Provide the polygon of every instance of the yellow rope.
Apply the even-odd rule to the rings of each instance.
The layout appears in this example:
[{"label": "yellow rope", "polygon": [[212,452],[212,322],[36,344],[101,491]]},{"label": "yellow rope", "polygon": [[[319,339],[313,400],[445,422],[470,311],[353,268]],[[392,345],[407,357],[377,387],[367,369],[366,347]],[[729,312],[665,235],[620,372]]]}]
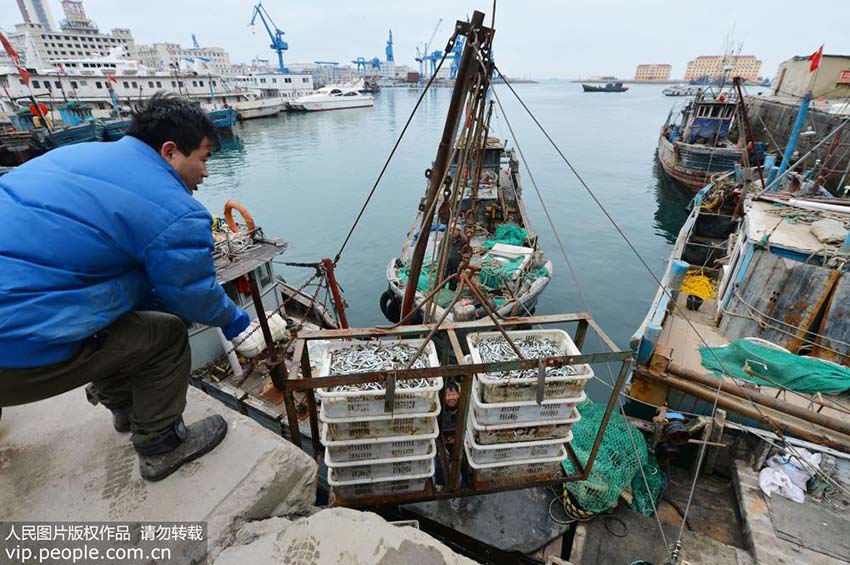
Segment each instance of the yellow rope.
[{"label": "yellow rope", "polygon": [[705,301],[715,298],[717,293],[716,284],[710,277],[706,276],[702,269],[690,269],[687,273],[680,288],[681,292],[697,296]]}]

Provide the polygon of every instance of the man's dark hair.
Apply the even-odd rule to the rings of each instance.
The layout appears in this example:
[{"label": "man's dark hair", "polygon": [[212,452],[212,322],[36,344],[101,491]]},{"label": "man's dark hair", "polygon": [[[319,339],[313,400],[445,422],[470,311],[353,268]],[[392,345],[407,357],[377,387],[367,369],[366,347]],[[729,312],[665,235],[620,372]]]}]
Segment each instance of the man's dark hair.
[{"label": "man's dark hair", "polygon": [[219,133],[206,113],[197,105],[172,93],[157,92],[149,100],[138,105],[133,113],[131,123],[126,134],[141,140],[158,152],[165,142],[173,140],[180,152],[187,156],[199,147],[205,137],[209,138],[213,150],[218,150],[220,143]]}]

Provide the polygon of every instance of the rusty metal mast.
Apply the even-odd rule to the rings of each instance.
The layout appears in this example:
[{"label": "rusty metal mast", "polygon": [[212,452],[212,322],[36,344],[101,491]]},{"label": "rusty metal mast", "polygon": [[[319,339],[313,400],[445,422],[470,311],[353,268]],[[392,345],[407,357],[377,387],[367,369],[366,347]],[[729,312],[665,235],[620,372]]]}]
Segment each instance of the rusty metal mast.
[{"label": "rusty metal mast", "polygon": [[449,166],[449,160],[463,108],[463,101],[467,94],[472,77],[480,70],[477,51],[484,51],[488,54],[493,31],[483,26],[484,16],[483,12],[475,11],[469,23],[457,21],[455,35],[450,42],[452,44],[456,35],[466,35],[467,37],[446,120],[443,133],[433,165],[430,171],[428,189],[426,195],[422,220],[413,253],[400,316],[404,318],[412,310],[419,278],[430,234],[430,230],[434,215],[434,204]]}]

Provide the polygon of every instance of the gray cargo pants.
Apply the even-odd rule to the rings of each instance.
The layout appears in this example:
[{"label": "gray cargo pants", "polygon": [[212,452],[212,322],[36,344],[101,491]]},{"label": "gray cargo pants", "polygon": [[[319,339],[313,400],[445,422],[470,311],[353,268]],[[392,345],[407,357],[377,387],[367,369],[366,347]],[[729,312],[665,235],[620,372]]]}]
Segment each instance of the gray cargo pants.
[{"label": "gray cargo pants", "polygon": [[132,408],[130,419],[133,444],[143,445],[160,436],[180,418],[185,408],[191,365],[187,328],[178,316],[157,312],[131,312],[126,313],[87,341],[83,348],[72,358],[64,362],[36,368],[20,369],[0,369],[0,407],[20,405],[52,397],[89,383],[89,399],[94,403],[100,402],[110,409]]}]

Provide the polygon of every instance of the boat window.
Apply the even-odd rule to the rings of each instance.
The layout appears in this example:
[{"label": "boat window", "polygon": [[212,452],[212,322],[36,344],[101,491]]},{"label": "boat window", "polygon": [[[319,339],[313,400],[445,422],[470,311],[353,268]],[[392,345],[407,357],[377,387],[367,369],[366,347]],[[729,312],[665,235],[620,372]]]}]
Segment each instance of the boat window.
[{"label": "boat window", "polygon": [[357,96],[358,94],[359,93],[355,92],[351,91],[353,92],[348,92],[343,95],[345,96]]},{"label": "boat window", "polygon": [[262,288],[264,288],[269,285],[272,281],[272,276],[269,263],[267,263],[256,270],[256,274],[258,277],[259,283]]},{"label": "boat window", "polygon": [[156,81],[156,87],[158,88],[162,88],[162,83],[160,81]]},{"label": "boat window", "polygon": [[40,84],[38,80],[33,80],[32,83],[33,88],[40,88]]},{"label": "boat window", "polygon": [[332,89],[329,94],[335,96],[339,96],[341,93],[342,92],[338,89]]},{"label": "boat window", "polygon": [[131,83],[133,88],[138,88],[138,83],[134,81]]}]

